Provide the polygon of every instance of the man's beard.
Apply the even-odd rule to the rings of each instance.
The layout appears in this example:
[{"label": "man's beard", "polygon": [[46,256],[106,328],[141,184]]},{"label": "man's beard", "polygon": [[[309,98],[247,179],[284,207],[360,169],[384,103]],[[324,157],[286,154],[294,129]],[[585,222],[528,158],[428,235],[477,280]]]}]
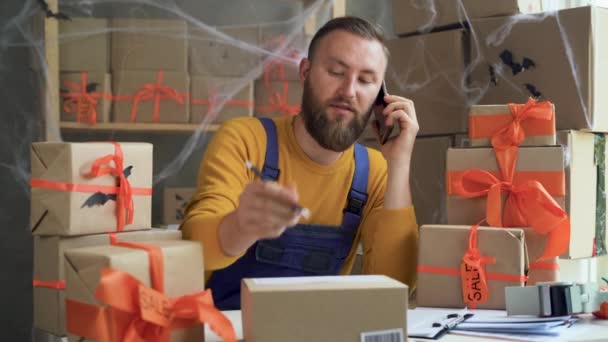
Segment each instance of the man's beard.
[{"label": "man's beard", "polygon": [[[369,120],[371,114],[372,104],[364,114],[355,110],[353,120],[344,127],[340,115],[334,123],[329,120],[329,115],[315,96],[309,78],[307,78],[304,83],[302,102],[301,115],[304,120],[305,126],[309,134],[316,140],[318,144],[324,148],[338,152],[342,152],[349,148],[362,134]],[[354,108],[353,103],[345,98],[336,98],[329,100],[332,102],[339,102],[348,103],[351,108]]]}]

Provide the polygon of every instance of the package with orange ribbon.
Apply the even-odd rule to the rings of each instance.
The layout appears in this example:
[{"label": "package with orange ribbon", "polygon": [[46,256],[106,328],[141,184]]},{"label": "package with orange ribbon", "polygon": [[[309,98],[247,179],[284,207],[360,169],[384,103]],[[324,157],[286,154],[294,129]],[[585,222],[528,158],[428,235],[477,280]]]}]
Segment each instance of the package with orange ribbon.
[{"label": "package with orange ribbon", "polygon": [[210,124],[219,124],[236,117],[240,117],[253,116],[253,82],[235,77],[192,76],[191,79],[190,89],[191,123],[199,124],[205,120]]},{"label": "package with orange ribbon", "polygon": [[299,113],[301,105],[303,88],[300,81],[272,81],[266,79],[255,81],[254,93],[255,107],[254,112],[256,117],[269,117],[292,116]]},{"label": "package with orange ribbon", "polygon": [[31,157],[32,171],[30,183],[31,191],[31,207],[30,218],[32,233],[36,235],[81,235],[108,232],[149,229],[151,225],[152,165],[152,145],[147,143],[64,143],[43,142],[31,144]]},{"label": "package with orange ribbon", "polygon": [[68,72],[62,72],[60,76],[60,94],[62,102],[61,122],[78,122],[93,125],[97,123],[110,121],[110,112],[112,96],[111,87],[111,79],[109,73],[92,71],[94,72],[80,72],[76,73]]},{"label": "package with orange ribbon", "polygon": [[471,107],[469,114],[469,139],[472,147],[489,147],[498,144],[511,144],[521,146],[542,146],[555,145],[556,137],[555,108],[553,104],[547,101],[538,102],[530,98],[526,104],[487,105],[475,105]]},{"label": "package with orange ribbon", "polygon": [[153,241],[142,243],[130,243],[120,241],[109,246],[78,248],[65,251],[66,299],[66,323],[69,341],[93,340],[106,342],[123,341],[150,341],[154,342],[183,341],[204,341],[203,323],[209,323],[211,329],[227,341],[236,342],[234,330],[228,319],[214,306],[210,291],[204,289],[204,273],[201,244],[188,241]]},{"label": "package with orange ribbon", "polygon": [[294,31],[293,25],[274,25],[260,27],[260,36],[259,41],[261,46],[269,52],[264,58],[264,74],[262,78],[266,77],[273,81],[299,81],[299,64],[302,58],[306,56],[309,44],[312,37],[306,35],[303,30],[298,30]]},{"label": "package with orange ribbon", "polygon": [[420,244],[418,260],[417,306],[460,308],[464,307],[484,309],[505,309],[505,286],[524,286],[526,279],[525,273],[527,262],[523,229],[499,229],[491,227],[432,225],[423,225],[420,230]]},{"label": "package with orange ribbon", "polygon": [[[59,236],[35,236],[33,242],[34,264],[33,298],[34,302],[34,327],[61,336],[66,335],[65,324],[65,295],[64,254],[68,249],[110,245],[110,235],[105,233],[88,235],[63,237]],[[162,229],[152,229],[144,231],[137,231],[117,233],[117,237],[123,241],[132,241],[139,242],[155,240],[181,240],[181,232]]]},{"label": "package with orange ribbon", "polygon": [[152,71],[130,71],[121,70],[113,72],[113,90],[115,94],[113,98],[113,122],[173,123],[188,123],[190,114],[189,85],[189,76],[186,72]]}]

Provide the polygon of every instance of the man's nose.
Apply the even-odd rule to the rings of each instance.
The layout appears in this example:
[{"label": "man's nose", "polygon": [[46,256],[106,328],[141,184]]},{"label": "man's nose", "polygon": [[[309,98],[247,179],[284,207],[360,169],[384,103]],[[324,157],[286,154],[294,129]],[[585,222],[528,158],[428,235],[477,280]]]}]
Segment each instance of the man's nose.
[{"label": "man's nose", "polygon": [[339,92],[342,97],[348,98],[350,99],[355,97],[356,89],[356,79],[353,77],[345,77],[342,82],[339,89]]}]

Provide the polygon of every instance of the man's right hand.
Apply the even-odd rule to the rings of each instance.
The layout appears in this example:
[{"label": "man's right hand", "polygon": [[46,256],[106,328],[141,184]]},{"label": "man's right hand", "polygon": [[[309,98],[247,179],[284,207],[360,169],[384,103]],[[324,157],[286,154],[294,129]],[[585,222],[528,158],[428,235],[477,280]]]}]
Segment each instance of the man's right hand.
[{"label": "man's right hand", "polygon": [[246,186],[239,199],[239,206],[221,222],[219,229],[219,240],[224,252],[229,255],[238,255],[246,251],[252,244],[261,239],[277,238],[289,227],[297,224],[299,217],[299,212],[296,208],[298,201],[298,194],[295,186],[282,186],[275,182],[256,180]]}]

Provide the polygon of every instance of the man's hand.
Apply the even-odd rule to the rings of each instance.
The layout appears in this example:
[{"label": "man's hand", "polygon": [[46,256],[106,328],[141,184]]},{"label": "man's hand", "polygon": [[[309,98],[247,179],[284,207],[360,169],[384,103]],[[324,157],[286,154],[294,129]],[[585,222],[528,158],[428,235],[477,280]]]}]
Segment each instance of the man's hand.
[{"label": "man's hand", "polygon": [[[386,118],[386,125],[391,126],[396,123],[400,128],[400,134],[396,137],[390,138],[388,142],[380,147],[381,151],[390,167],[395,166],[400,167],[409,166],[416,136],[418,132],[419,128],[415,110],[414,104],[411,100],[401,97],[393,95],[386,95],[385,100],[388,104],[382,113]],[[378,127],[376,122],[374,122],[373,128],[378,134]]]},{"label": "man's hand", "polygon": [[258,180],[247,185],[240,197],[238,207],[221,222],[219,234],[220,245],[227,255],[238,255],[247,250],[252,244],[261,239],[277,238],[289,227],[297,224],[299,219],[299,212],[296,208],[298,201],[298,194],[294,186],[284,187],[275,182],[267,182]]},{"label": "man's hand", "polygon": [[[390,138],[385,144],[380,147],[381,151],[387,162],[388,169],[387,186],[384,199],[384,207],[390,209],[395,209],[411,207],[413,205],[411,195],[409,180],[410,174],[410,165],[414,144],[419,127],[415,111],[414,104],[411,100],[401,97],[393,95],[386,95],[385,100],[388,104],[382,113],[386,118],[386,125],[398,124],[400,128],[400,134],[396,137]],[[378,127],[376,122],[373,127],[378,135]]]}]

